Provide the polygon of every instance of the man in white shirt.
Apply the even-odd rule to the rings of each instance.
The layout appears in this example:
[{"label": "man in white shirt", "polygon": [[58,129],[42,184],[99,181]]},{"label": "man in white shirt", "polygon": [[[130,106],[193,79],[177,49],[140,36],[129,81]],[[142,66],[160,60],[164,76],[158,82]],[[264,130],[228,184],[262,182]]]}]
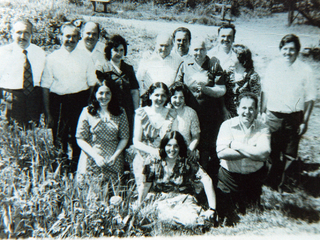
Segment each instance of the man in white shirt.
[{"label": "man in white shirt", "polygon": [[270,133],[267,125],[256,119],[258,112],[258,100],[257,96],[250,92],[246,92],[239,95],[239,104],[237,110],[239,116],[233,118],[225,121],[221,125],[217,140],[217,153],[220,160],[220,167],[218,175],[217,194],[217,208],[219,215],[222,219],[227,217],[227,225],[232,225],[236,223],[237,219],[237,212],[245,214],[247,207],[260,207],[260,196],[262,192],[261,188],[263,181],[267,174],[266,163],[271,150],[270,143]]},{"label": "man in white shirt", "polygon": [[288,34],[282,38],[279,46],[281,57],[271,62],[267,69],[265,77],[262,82],[262,112],[266,112],[266,122],[269,126],[272,133],[271,147],[272,149],[271,156],[272,164],[267,182],[274,190],[281,190],[285,176],[285,171],[293,161],[297,159],[298,147],[301,136],[307,131],[308,122],[311,114],[316,96],[315,80],[311,68],[300,60],[298,58],[301,45],[298,37],[292,34]]},{"label": "man in white shirt", "polygon": [[183,61],[187,59],[192,58],[192,55],[189,54],[189,50],[191,42],[191,33],[189,29],[184,27],[179,27],[173,32],[173,36],[174,48],[172,49],[172,53],[171,53],[173,57],[179,58]]},{"label": "man in white shirt", "polygon": [[28,20],[19,20],[12,25],[12,33],[13,43],[7,45],[0,48],[0,86],[3,90],[2,94],[6,104],[6,117],[9,121],[16,120],[19,124],[28,128],[32,126],[31,122],[38,124],[40,119],[40,115],[42,112],[42,91],[40,87],[40,80],[45,62],[45,52],[39,47],[31,43],[33,24]]},{"label": "man in white shirt", "polygon": [[100,27],[98,23],[92,22],[88,22],[83,25],[81,32],[82,39],[81,39],[76,47],[86,51],[92,59],[97,70],[101,70],[103,65],[105,65],[107,61],[105,57],[104,50],[104,44],[99,41],[100,29]]},{"label": "man in white shirt", "polygon": [[78,42],[80,37],[80,30],[70,22],[61,27],[60,38],[62,45],[60,49],[55,51],[47,56],[45,68],[41,80],[41,87],[43,87],[43,93],[45,109],[46,121],[48,125],[53,128],[54,141],[56,146],[62,149],[64,153],[67,153],[69,143],[72,149],[72,159],[69,170],[72,172],[76,170],[77,166],[78,157],[80,153],[80,148],[76,145],[75,133],[78,119],[83,107],[88,104],[89,92],[89,87],[94,86],[97,81],[95,70],[92,59],[88,57],[87,53],[83,50],[76,48]]},{"label": "man in white shirt", "polygon": [[223,70],[227,71],[234,66],[234,65],[237,61],[237,55],[232,51],[232,47],[235,39],[236,30],[234,25],[232,24],[223,24],[218,30],[218,45],[210,50],[209,52],[208,50],[208,55],[211,59],[211,57],[215,57],[219,59],[220,60],[220,64],[223,69]]},{"label": "man in white shirt", "polygon": [[157,82],[161,82],[165,83],[168,87],[174,83],[178,68],[181,62],[180,58],[173,57],[170,53],[173,45],[172,38],[171,34],[165,33],[160,33],[157,37],[155,51],[149,56],[141,60],[137,73],[137,78],[139,82],[140,90],[140,95],[143,95],[153,83]]}]

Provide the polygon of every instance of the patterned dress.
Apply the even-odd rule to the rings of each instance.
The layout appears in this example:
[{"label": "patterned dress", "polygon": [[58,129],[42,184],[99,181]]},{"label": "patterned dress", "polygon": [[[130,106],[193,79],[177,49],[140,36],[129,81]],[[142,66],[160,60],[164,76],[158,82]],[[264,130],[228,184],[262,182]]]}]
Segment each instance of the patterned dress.
[{"label": "patterned dress", "polygon": [[129,124],[129,133],[130,135],[128,145],[131,144],[132,139],[133,135],[134,110],[133,98],[131,94],[131,90],[139,90],[139,85],[135,75],[134,68],[122,60],[121,61],[120,69],[116,69],[109,61],[107,65],[103,66],[103,70],[106,74],[110,74],[111,79],[114,81],[115,86],[116,96],[118,100],[120,105],[125,109],[127,116]]},{"label": "patterned dress", "polygon": [[259,97],[260,97],[261,88],[260,79],[259,75],[253,70],[251,70],[247,72],[246,71],[242,79],[236,81],[234,71],[230,71],[227,78],[226,79],[226,93],[224,98],[226,107],[229,112],[231,113],[232,117],[236,117],[238,115],[237,112],[237,99],[240,94],[244,92],[251,92],[255,94]]},{"label": "patterned dress", "polygon": [[[166,127],[168,125],[164,123],[158,128],[155,127],[150,120],[146,110],[147,107],[143,107],[136,110],[136,119],[140,119],[142,127],[142,137],[141,142],[149,146],[156,148],[160,148],[160,142],[168,130]],[[148,153],[135,149],[135,156],[133,160],[133,169],[137,185],[139,185],[143,180],[142,172],[145,164],[149,164],[155,161]],[[176,116],[175,110],[169,108],[166,117],[166,121],[173,122]]]},{"label": "patterned dress", "polygon": [[[92,116],[88,111],[88,107],[85,107],[80,116],[76,133],[76,138],[85,140],[88,143],[97,151],[97,153],[106,158],[111,157],[114,153],[121,139],[129,138],[129,133],[128,122],[124,108],[119,116],[111,115],[111,119],[104,121],[97,113],[97,116]],[[87,174],[97,176],[103,175],[106,180],[110,179],[117,180],[119,174],[123,174],[124,160],[124,155],[121,153],[113,166],[109,166],[99,167],[92,158],[87,155],[83,150],[81,153],[78,165],[78,174]]]},{"label": "patterned dress", "polygon": [[151,182],[152,184],[151,190],[157,193],[157,197],[155,203],[158,215],[158,220],[168,223],[182,225],[191,227],[198,225],[203,225],[205,219],[204,211],[195,198],[195,194],[200,192],[203,188],[203,186],[200,180],[205,177],[208,177],[207,173],[200,166],[198,162],[194,162],[183,158],[178,158],[171,173],[166,170],[167,166],[166,160],[162,160],[158,162],[146,165],[143,172],[146,178],[146,182]]},{"label": "patterned dress", "polygon": [[190,144],[192,139],[195,135],[200,133],[200,125],[198,117],[196,111],[191,108],[192,107],[184,106],[184,110],[183,110],[182,114],[178,114],[176,118],[173,123],[172,130],[180,132],[184,138],[188,146]]}]

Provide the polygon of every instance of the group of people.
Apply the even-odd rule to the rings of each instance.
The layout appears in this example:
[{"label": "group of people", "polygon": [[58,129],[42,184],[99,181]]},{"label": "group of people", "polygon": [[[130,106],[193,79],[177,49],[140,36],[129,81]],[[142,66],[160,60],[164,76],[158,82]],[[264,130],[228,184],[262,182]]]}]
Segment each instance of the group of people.
[{"label": "group of people", "polygon": [[[251,51],[244,45],[234,43],[236,30],[233,24],[223,24],[218,30],[217,46],[208,51],[206,38],[197,37],[191,40],[191,31],[184,27],[177,28],[172,34],[161,33],[157,36],[155,50],[141,60],[137,72],[124,59],[128,52],[126,39],[119,35],[110,36],[105,44],[99,41],[100,28],[98,23],[88,22],[79,27],[72,23],[62,24],[60,31],[61,48],[47,55],[40,47],[31,43],[33,24],[24,18],[12,24],[13,43],[0,47],[0,80],[1,96],[6,106],[6,117],[10,125],[14,121],[26,128],[39,124],[41,112],[45,114],[46,125],[53,130],[54,145],[67,155],[68,147],[73,150],[68,171],[77,172],[77,176],[96,177],[115,182],[123,174],[126,158],[130,164],[139,195],[138,202],[142,203],[150,189],[159,193],[173,193],[176,201],[198,207],[194,196],[200,201],[204,191],[208,216],[215,218],[217,210],[221,219],[232,225],[237,220],[237,212],[244,213],[248,207],[259,206],[262,183],[280,191],[287,167],[297,158],[299,140],[306,131],[316,95],[316,90],[311,68],[299,59],[300,43],[297,35],[289,34],[282,38],[279,47],[281,57],[271,62],[262,81],[254,68]],[[190,201],[186,201],[189,195],[193,196]],[[163,198],[173,197],[169,194]]]}]

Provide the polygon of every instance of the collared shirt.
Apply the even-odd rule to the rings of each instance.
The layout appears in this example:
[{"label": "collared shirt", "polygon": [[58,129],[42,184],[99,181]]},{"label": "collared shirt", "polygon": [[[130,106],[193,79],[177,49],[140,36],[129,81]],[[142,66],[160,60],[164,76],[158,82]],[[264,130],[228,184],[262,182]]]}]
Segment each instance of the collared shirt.
[{"label": "collared shirt", "polygon": [[[223,150],[227,149],[232,141],[237,141],[249,145],[257,147],[263,152],[270,153],[270,133],[268,128],[265,124],[260,121],[256,119],[248,129],[241,123],[239,117],[235,117],[224,122],[221,125],[217,140],[217,154]],[[264,166],[264,162],[260,161],[256,161],[246,157],[238,160],[231,160],[221,159],[220,164],[222,167],[231,172],[243,174],[247,174],[255,172],[262,168]]]},{"label": "collared shirt", "polygon": [[194,57],[192,54],[188,53],[187,54],[182,56],[177,52],[175,48],[173,48],[170,54],[171,55],[175,58],[180,59],[180,61],[189,61],[195,58]]},{"label": "collared shirt", "polygon": [[316,99],[316,93],[315,80],[313,75],[312,70],[309,66],[298,59],[290,66],[287,65],[282,58],[279,58],[270,63],[266,71],[266,75],[262,82],[262,91],[265,93],[267,100],[266,106],[268,110],[276,112],[287,113],[297,112],[300,111],[304,111],[304,106],[305,102]]},{"label": "collared shirt", "polygon": [[166,57],[164,59],[156,53],[153,53],[151,56],[145,59],[141,60],[137,73],[137,78],[139,82],[140,90],[140,94],[143,95],[145,91],[147,91],[151,84],[157,82],[161,82],[165,83],[168,87],[173,84],[180,64],[182,62],[181,57],[175,57],[170,54]]},{"label": "collared shirt", "polygon": [[230,71],[230,69],[234,67],[235,63],[238,61],[237,56],[232,50],[227,54],[218,46],[217,46],[208,51],[207,55],[211,58],[214,57],[218,58],[220,62],[221,67],[226,71]]},{"label": "collared shirt", "polygon": [[41,87],[48,88],[52,92],[61,95],[76,93],[86,90],[91,86],[94,86],[97,81],[98,81],[96,77],[93,62],[91,58],[87,58],[88,54],[82,50],[77,48],[71,52],[68,52],[63,46],[59,49],[47,56],[45,68],[42,76],[41,83]]},{"label": "collared shirt", "polygon": [[[206,58],[204,62],[201,66],[194,60],[194,58],[191,59],[189,58],[182,63],[179,69],[176,79],[176,81],[182,81],[190,88],[199,84],[199,81],[203,81],[204,85],[211,86],[211,87],[215,85],[216,84],[221,85],[225,85],[224,80],[225,79],[221,78],[222,73],[222,69],[217,58],[214,58],[210,59],[207,55]],[[208,79],[196,80],[192,77],[199,72],[203,72],[206,75],[208,75]]]},{"label": "collared shirt", "polygon": [[94,64],[96,70],[101,70],[106,63],[107,65],[107,61],[105,57],[104,50],[104,44],[99,41],[97,42],[95,47],[91,53],[85,46],[84,41],[85,40],[81,40],[76,47],[87,52],[91,58]]},{"label": "collared shirt", "polygon": [[[7,45],[0,48],[0,87],[7,89],[23,89],[23,85],[24,65],[26,60],[26,56],[23,52],[23,49],[15,43],[12,43]],[[45,63],[45,52],[39,47],[33,44],[31,44],[26,48],[27,52],[27,57],[30,63],[31,67],[34,86],[40,86],[40,81],[43,70]]]}]

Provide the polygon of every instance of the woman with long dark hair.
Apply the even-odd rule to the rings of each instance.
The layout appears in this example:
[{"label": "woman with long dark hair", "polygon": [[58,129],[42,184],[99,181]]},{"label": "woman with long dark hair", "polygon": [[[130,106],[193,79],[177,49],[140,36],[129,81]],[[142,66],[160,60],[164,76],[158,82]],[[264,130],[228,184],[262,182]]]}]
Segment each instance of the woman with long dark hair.
[{"label": "woman with long dark hair", "polygon": [[[138,190],[139,194],[138,202],[142,203],[150,189],[156,193],[160,193],[161,197],[156,201],[159,214],[159,219],[178,222],[185,225],[198,223],[200,218],[206,219],[210,218],[214,219],[216,204],[215,194],[211,178],[202,168],[197,161],[192,161],[187,158],[187,146],[183,137],[178,131],[173,131],[167,133],[162,139],[160,143],[160,161],[155,162],[145,165],[143,173],[144,177],[143,181]],[[200,189],[204,189],[207,200],[208,211],[202,211],[194,197]],[[203,215],[199,214],[203,212]]]},{"label": "woman with long dark hair", "polygon": [[114,94],[115,94],[114,88],[111,82],[104,80],[104,81],[97,83],[94,87],[89,100],[89,105],[84,108],[79,118],[76,134],[77,142],[82,151],[79,160],[77,174],[87,174],[97,176],[101,174],[107,179],[117,180],[119,176],[123,173],[124,163],[123,151],[127,144],[129,136],[128,120],[127,119],[125,110],[120,106]]}]

